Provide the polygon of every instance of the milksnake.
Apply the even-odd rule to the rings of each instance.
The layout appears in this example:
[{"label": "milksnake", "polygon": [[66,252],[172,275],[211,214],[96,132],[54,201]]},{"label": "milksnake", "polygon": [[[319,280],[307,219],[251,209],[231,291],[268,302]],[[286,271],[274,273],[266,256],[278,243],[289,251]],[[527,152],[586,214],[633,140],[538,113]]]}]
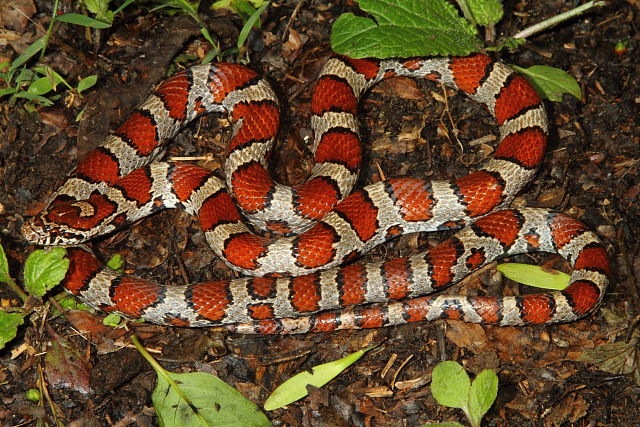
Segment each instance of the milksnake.
[{"label": "milksnake", "polygon": [[[597,236],[578,221],[561,213],[535,208],[507,209],[513,198],[534,175],[543,158],[549,128],[543,103],[525,79],[503,64],[481,54],[466,57],[395,60],[355,60],[334,55],[319,75],[311,100],[314,164],[309,180],[294,188],[275,183],[267,171],[267,161],[279,127],[278,99],[266,81],[248,68],[228,63],[200,65],[182,71],[162,82],[120,127],[82,161],[51,198],[43,212],[25,222],[22,232],[29,241],[43,245],[75,245],[119,228],[162,209],[177,207],[197,216],[210,246],[231,268],[251,277],[181,286],[167,286],[110,270],[82,245],[69,247],[70,268],[62,284],[67,290],[95,308],[161,324],[198,327],[221,325],[240,333],[298,333],[377,327],[444,318],[499,325],[549,324],[576,320],[593,310],[603,298],[608,282],[609,267],[606,253]],[[487,108],[499,125],[500,141],[494,152],[474,173],[449,181],[430,181],[412,178],[388,179],[351,193],[362,157],[356,114],[360,97],[375,83],[395,75],[430,79],[461,91]],[[473,271],[501,257],[536,251],[557,252],[574,267],[569,286],[563,291],[508,297],[423,296],[459,281]],[[168,141],[193,118],[208,112],[227,112],[232,123],[233,134],[227,147],[224,182],[205,169],[191,164],[158,162]],[[404,233],[450,229],[464,227],[448,240],[422,254],[375,263],[339,265],[350,261],[379,244]],[[274,238],[255,234],[243,221],[244,217],[257,228],[277,234]],[[387,303],[382,305],[358,307],[367,303]]]}]

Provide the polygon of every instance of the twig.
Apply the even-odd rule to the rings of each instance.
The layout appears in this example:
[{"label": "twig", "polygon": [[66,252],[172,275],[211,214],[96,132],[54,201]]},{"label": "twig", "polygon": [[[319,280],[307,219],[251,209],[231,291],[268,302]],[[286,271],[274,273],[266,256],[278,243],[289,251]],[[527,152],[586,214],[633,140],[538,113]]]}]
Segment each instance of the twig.
[{"label": "twig", "polygon": [[391,382],[390,387],[393,390],[395,387],[396,381],[398,376],[401,371],[408,363],[414,356],[413,354],[410,354],[400,366],[396,371]]},{"label": "twig", "polygon": [[526,28],[513,36],[513,38],[526,38],[532,35],[545,30],[560,23],[583,13],[594,7],[604,6],[607,3],[604,1],[590,1],[590,2],[550,18]]},{"label": "twig", "polygon": [[290,28],[293,21],[296,17],[302,6],[305,2],[304,0],[301,0],[296,6],[289,20],[281,38],[281,41],[284,42],[286,36],[287,36],[289,28]]},{"label": "twig", "polygon": [[457,142],[460,147],[461,152],[464,153],[464,146],[458,137],[459,131],[451,114],[449,106],[446,86],[442,85],[443,97],[445,105],[445,110],[449,119],[450,124],[452,127],[452,132]]}]

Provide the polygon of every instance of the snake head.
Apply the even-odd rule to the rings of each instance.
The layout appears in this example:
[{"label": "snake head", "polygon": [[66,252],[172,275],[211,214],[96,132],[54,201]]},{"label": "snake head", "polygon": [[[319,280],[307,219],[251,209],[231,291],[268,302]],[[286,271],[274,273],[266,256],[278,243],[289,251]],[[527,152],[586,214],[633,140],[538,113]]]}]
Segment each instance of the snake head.
[{"label": "snake head", "polygon": [[112,220],[117,210],[114,203],[99,194],[95,193],[85,200],[77,200],[65,195],[58,195],[42,212],[26,221],[21,228],[22,235],[30,242],[39,245],[72,245],[82,243],[105,231],[105,224]]},{"label": "snake head", "polygon": [[79,233],[75,229],[49,223],[46,219],[46,214],[42,213],[34,217],[30,218],[22,225],[21,230],[22,235],[32,244],[47,246],[69,245],[81,243],[88,239]]}]

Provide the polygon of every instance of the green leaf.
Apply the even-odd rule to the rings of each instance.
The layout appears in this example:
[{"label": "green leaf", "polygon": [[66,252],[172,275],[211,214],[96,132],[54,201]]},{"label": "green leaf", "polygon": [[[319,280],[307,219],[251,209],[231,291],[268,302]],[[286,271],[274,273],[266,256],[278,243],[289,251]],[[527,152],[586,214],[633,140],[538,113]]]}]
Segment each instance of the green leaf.
[{"label": "green leaf", "polygon": [[206,27],[202,27],[200,30],[201,33],[205,38],[212,46],[216,46],[216,44],[210,34]]},{"label": "green leaf", "polygon": [[493,404],[497,396],[498,388],[498,378],[494,371],[487,369],[485,369],[477,375],[471,385],[469,393],[468,409],[470,418],[472,422],[479,426],[482,418]]},{"label": "green leaf", "polygon": [[227,9],[231,10],[239,15],[245,21],[249,18],[258,7],[262,7],[265,2],[261,2],[257,5],[255,5],[251,2],[247,0],[223,0],[214,2],[211,6],[211,9],[215,10],[222,9]]},{"label": "green leaf", "polygon": [[503,8],[500,0],[466,0],[470,8],[472,14],[477,24],[484,26],[492,26],[503,18]]},{"label": "green leaf", "polygon": [[58,301],[59,305],[63,308],[69,310],[77,310],[90,311],[91,307],[81,302],[72,295],[68,295]]},{"label": "green leaf", "polygon": [[569,275],[561,271],[550,269],[545,269],[540,266],[517,263],[505,263],[497,266],[497,270],[504,274],[508,278],[517,282],[530,286],[547,289],[562,290],[567,287],[570,279]]},{"label": "green leaf", "polygon": [[365,353],[375,347],[371,347],[350,354],[340,359],[313,367],[310,372],[306,371],[298,374],[290,378],[280,385],[273,391],[264,404],[264,409],[269,411],[283,407],[308,395],[308,391],[307,386],[321,387],[330,381],[351,365],[361,358]]},{"label": "green leaf", "polygon": [[106,264],[110,269],[122,272],[122,270],[124,263],[124,259],[121,254],[115,254],[108,260]]},{"label": "green leaf", "polygon": [[161,3],[150,10],[154,11],[162,9],[171,9],[166,12],[170,14],[175,12],[180,11],[189,15],[198,22],[200,22],[197,13],[199,7],[200,1],[178,0],[159,0],[158,3]]},{"label": "green leaf", "polygon": [[77,349],[75,345],[65,337],[58,335],[47,323],[47,328],[50,338],[50,344],[45,355],[45,371],[47,374],[47,380],[58,388],[77,391],[86,396],[91,392],[91,387],[89,378],[90,374],[90,366],[83,352]]},{"label": "green leaf", "polygon": [[115,328],[119,326],[122,320],[122,316],[116,313],[111,313],[109,314],[103,318],[102,323],[107,326],[110,326]]},{"label": "green leaf", "polygon": [[625,40],[621,40],[617,41],[614,47],[614,53],[617,55],[622,55],[626,53],[627,52],[630,45],[630,41],[631,40],[627,39]]},{"label": "green leaf", "polygon": [[614,327],[614,328],[623,323],[627,324],[625,323],[629,322],[628,315],[625,311],[621,310],[620,311],[616,310],[611,310],[603,307],[599,310],[608,325]]},{"label": "green leaf", "polygon": [[52,68],[48,66],[41,67],[33,67],[33,70],[38,72],[44,76],[50,79],[54,84],[54,86],[61,83],[65,85],[68,89],[73,90],[73,87],[58,73]]},{"label": "green leaf", "polygon": [[37,40],[25,49],[21,55],[14,59],[11,65],[9,72],[10,72],[16,69],[26,62],[40,51],[45,45],[47,40],[47,36],[44,36]]},{"label": "green leaf", "polygon": [[115,10],[113,12],[114,15],[120,12],[125,8],[132,3],[136,1],[137,0],[126,0],[122,5]]},{"label": "green leaf", "polygon": [[261,8],[256,9],[253,13],[247,20],[244,24],[239,35],[237,42],[237,47],[240,48],[243,46],[251,30],[258,20],[265,9],[269,6],[269,2],[267,2],[260,7]]},{"label": "green leaf", "polygon": [[10,87],[8,88],[1,88],[0,91],[0,97],[7,95],[13,94],[17,92],[18,90],[15,88]]},{"label": "green leaf", "polygon": [[[102,24],[106,23],[108,28],[113,22],[115,12],[109,10],[109,6],[110,0],[83,0],[83,2],[91,13],[95,14],[97,21],[95,19],[94,21]],[[89,26],[94,26],[90,25],[83,21],[81,22],[73,22],[80,25]],[[119,10],[120,10],[127,5],[123,5]],[[93,27],[96,28],[101,28],[99,27]]]},{"label": "green leaf", "polygon": [[0,310],[0,349],[4,348],[7,343],[12,340],[16,336],[18,327],[23,324],[23,318],[21,313],[8,313]]},{"label": "green leaf", "polygon": [[[156,410],[160,425],[167,426],[200,426],[204,425],[213,426],[270,426],[271,424],[267,418],[254,403],[244,398],[241,393],[218,378],[210,374],[202,372],[179,374],[165,371],[167,376],[172,379],[176,386],[169,385],[164,375],[158,375],[157,385],[152,394],[152,401]],[[176,391],[176,387],[189,398],[191,405],[187,404]]]},{"label": "green leaf", "polygon": [[111,23],[106,23],[84,15],[73,13],[68,13],[56,17],[57,21],[68,23],[99,29],[109,28],[111,25]]},{"label": "green leaf", "polygon": [[29,400],[34,403],[36,403],[40,400],[41,396],[41,394],[39,390],[35,388],[30,388],[32,389],[28,389],[25,393],[25,397]]},{"label": "green leaf", "polygon": [[347,13],[340,16],[333,25],[331,37],[331,44],[334,51],[354,58],[373,57],[383,58],[396,57],[440,55],[466,55],[480,49],[480,44],[475,35],[477,30],[458,14],[457,10],[445,0],[360,0],[359,7],[373,16],[375,20]]},{"label": "green leaf", "polygon": [[96,84],[98,77],[97,75],[91,75],[80,80],[77,86],[77,91],[80,95],[83,91],[90,88]]},{"label": "green leaf", "polygon": [[624,376],[640,369],[636,362],[638,355],[638,347],[640,343],[640,331],[636,330],[633,334],[629,343],[624,341],[604,344],[594,348],[585,350],[579,359],[586,362],[594,364],[603,371],[618,375],[623,374]]},{"label": "green leaf", "polygon": [[41,96],[42,95],[30,94],[25,91],[16,92],[13,96],[17,98],[21,98],[28,99],[34,101],[35,101],[41,105],[45,106],[49,106],[53,105],[53,102],[45,97]]},{"label": "green leaf", "polygon": [[433,396],[439,404],[450,407],[466,409],[471,383],[468,375],[462,366],[458,363],[454,361],[445,361],[438,364],[434,369],[432,373],[431,391]]},{"label": "green leaf", "polygon": [[54,85],[51,79],[47,77],[42,77],[35,80],[30,84],[28,90],[27,88],[27,93],[34,95],[43,95],[48,93],[54,89]]},{"label": "green leaf", "polygon": [[8,260],[2,244],[0,244],[0,282],[6,283],[5,282],[11,281],[10,275],[9,272]]},{"label": "green leaf", "polygon": [[152,394],[152,401],[158,417],[158,422],[162,426],[271,426],[271,422],[267,418],[254,403],[248,400],[238,391],[213,375],[201,372],[178,374],[167,371],[157,362],[139,342],[136,336],[131,336],[131,340],[135,347],[153,368],[158,376],[158,382]]},{"label": "green leaf", "polygon": [[24,268],[25,289],[32,295],[41,297],[49,290],[58,284],[64,277],[67,271],[69,264],[69,260],[65,258],[66,252],[65,248],[57,247],[47,252],[43,250],[37,250],[30,254],[25,263]]},{"label": "green leaf", "polygon": [[515,51],[522,45],[527,42],[525,38],[518,38],[506,37],[498,40],[496,48],[488,48],[487,50],[501,51],[506,48],[511,51]]},{"label": "green leaf", "polygon": [[220,54],[220,52],[219,45],[215,45],[213,46],[215,47],[208,51],[206,55],[202,58],[201,63],[203,64],[210,63],[214,58]]},{"label": "green leaf", "polygon": [[87,8],[90,13],[97,15],[103,14],[108,8],[110,0],[82,0],[82,2]]},{"label": "green leaf", "polygon": [[8,261],[3,247],[0,243],[0,283],[4,283],[8,285],[9,289],[16,293],[25,304],[28,299],[28,295],[17,285],[10,275]]},{"label": "green leaf", "polygon": [[234,10],[233,7],[234,0],[216,0],[218,1],[214,1],[211,5],[210,8],[214,10],[221,9],[225,9]]},{"label": "green leaf", "polygon": [[29,82],[33,80],[37,77],[37,74],[31,69],[26,67],[21,69],[15,78],[15,82],[18,83]]},{"label": "green leaf", "polygon": [[553,67],[545,66],[533,66],[528,68],[524,68],[513,65],[510,65],[517,71],[525,75],[528,80],[541,96],[555,102],[561,102],[563,93],[568,93],[581,101],[582,95],[580,86],[573,76],[562,70]]}]

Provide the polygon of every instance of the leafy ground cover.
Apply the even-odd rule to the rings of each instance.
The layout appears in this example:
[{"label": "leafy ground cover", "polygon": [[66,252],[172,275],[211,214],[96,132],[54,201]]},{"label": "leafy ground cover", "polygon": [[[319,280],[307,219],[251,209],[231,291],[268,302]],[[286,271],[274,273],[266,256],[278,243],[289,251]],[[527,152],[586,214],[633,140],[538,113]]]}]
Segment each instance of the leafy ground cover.
[{"label": "leafy ground cover", "polygon": [[[601,311],[585,321],[547,328],[487,328],[450,321],[377,330],[294,337],[263,337],[227,336],[218,331],[175,329],[136,324],[129,326],[166,368],[178,373],[195,371],[213,373],[261,407],[271,391],[294,374],[378,344],[348,370],[301,401],[268,413],[271,420],[290,425],[416,425],[437,421],[466,422],[463,410],[441,407],[430,392],[431,373],[439,360],[456,360],[475,378],[486,368],[498,373],[498,396],[482,423],[546,425],[605,423],[628,426],[640,421],[638,377],[638,275],[640,271],[639,171],[640,158],[638,25],[638,2],[614,1],[607,7],[532,38],[517,54],[501,53],[503,60],[520,66],[551,65],[570,72],[581,83],[582,101],[565,95],[562,102],[549,105],[553,123],[552,140],[541,171],[518,200],[522,205],[550,207],[573,214],[597,230],[609,248],[614,267],[614,284]],[[56,23],[43,60],[75,88],[85,76],[99,75],[96,85],[78,97],[70,90],[48,107],[25,109],[23,99],[0,104],[0,235],[14,279],[31,250],[17,232],[23,217],[40,209],[42,201],[83,153],[91,149],[173,66],[173,57],[196,62],[213,51],[241,50],[236,43],[248,18],[209,9],[203,4],[199,12],[215,46],[208,44],[199,24],[187,15],[163,15],[130,4],[108,29],[97,31],[74,25]],[[10,425],[34,419],[74,421],[106,425],[151,424],[151,398],[156,376],[136,350],[127,348],[130,331],[103,326],[100,319],[85,312],[71,312],[63,318],[44,314],[51,329],[27,321],[16,340],[0,354],[0,420]],[[472,169],[491,149],[496,130],[480,108],[439,87],[398,79],[381,84],[364,100],[362,118],[367,154],[361,182],[366,184],[386,176],[453,177]],[[308,135],[309,89],[328,52],[330,24],[346,11],[361,15],[349,2],[287,1],[273,3],[244,45],[243,59],[277,83],[286,116],[274,170],[282,181],[297,182],[307,171],[305,139]],[[165,212],[95,244],[106,259],[118,251],[125,257],[125,268],[143,268],[146,276],[177,283],[232,276],[208,249],[191,218],[177,212]],[[47,30],[53,11],[51,1],[10,0],[25,13],[10,13],[0,5],[0,62],[10,62]],[[216,131],[225,120],[211,115],[193,124],[178,137],[169,154],[179,156],[223,153],[225,137]],[[573,2],[559,1],[509,4],[495,35],[511,35],[532,24],[575,6]],[[466,292],[519,292],[523,289],[487,270],[467,280],[463,287]],[[413,251],[442,237],[429,235],[404,237],[371,253],[371,260]],[[33,404],[34,390],[45,384],[56,409]],[[2,307],[20,304],[13,292],[2,291]],[[557,258],[544,258],[543,265],[563,269]],[[87,13],[61,2],[61,13]],[[219,156],[199,161],[213,168],[220,165]],[[620,43],[628,45],[626,52],[616,48]]]}]

